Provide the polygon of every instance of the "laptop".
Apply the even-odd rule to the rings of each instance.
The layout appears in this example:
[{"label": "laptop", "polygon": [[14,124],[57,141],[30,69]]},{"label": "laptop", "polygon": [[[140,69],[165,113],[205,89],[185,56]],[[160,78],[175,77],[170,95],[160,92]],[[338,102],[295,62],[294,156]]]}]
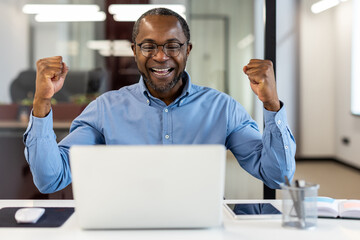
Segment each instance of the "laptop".
[{"label": "laptop", "polygon": [[221,145],[172,145],[168,146],[160,145],[132,146],[109,145],[95,145],[91,146],[73,146],[70,150],[70,161],[73,181],[72,185],[78,219],[81,229],[121,229],[186,228],[207,228],[220,226],[222,222],[222,207],[224,192],[226,149]]}]

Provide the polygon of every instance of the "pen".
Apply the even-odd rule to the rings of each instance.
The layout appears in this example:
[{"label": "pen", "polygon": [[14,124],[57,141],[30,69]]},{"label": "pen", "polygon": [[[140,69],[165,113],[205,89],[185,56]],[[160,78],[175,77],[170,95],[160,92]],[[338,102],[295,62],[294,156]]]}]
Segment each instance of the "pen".
[{"label": "pen", "polygon": [[304,227],[305,227],[305,215],[304,202],[305,196],[304,198],[304,193],[305,181],[303,180],[296,180],[295,183],[296,187],[299,188],[297,192],[298,194],[298,200],[300,215],[299,217],[301,217],[301,226]]}]

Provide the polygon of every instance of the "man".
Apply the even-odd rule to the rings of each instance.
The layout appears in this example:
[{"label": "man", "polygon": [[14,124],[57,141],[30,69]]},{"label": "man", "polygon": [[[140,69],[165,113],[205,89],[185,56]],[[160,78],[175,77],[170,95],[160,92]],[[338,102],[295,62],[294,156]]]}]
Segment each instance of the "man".
[{"label": "man", "polygon": [[249,78],[252,89],[264,105],[265,128],[263,139],[256,124],[239,103],[227,95],[211,89],[194,85],[185,69],[186,62],[192,48],[190,41],[190,33],[187,23],[177,14],[167,9],[152,9],[141,16],[134,26],[132,50],[141,76],[139,83],[103,94],[87,106],[83,113],[73,121],[69,135],[57,145],[52,126],[52,114],[50,101],[53,95],[62,87],[69,69],[59,56],[43,59],[37,62],[36,90],[34,98],[32,115],[27,129],[24,135],[25,155],[33,175],[35,184],[42,193],[49,193],[65,188],[71,181],[69,162],[69,148],[73,145],[92,144],[222,144],[232,151],[242,167],[251,174],[273,188],[277,188],[286,175],[291,180],[295,170],[295,142],[287,125],[285,110],[278,98],[276,88],[272,63],[264,60],[252,60],[243,69]]}]

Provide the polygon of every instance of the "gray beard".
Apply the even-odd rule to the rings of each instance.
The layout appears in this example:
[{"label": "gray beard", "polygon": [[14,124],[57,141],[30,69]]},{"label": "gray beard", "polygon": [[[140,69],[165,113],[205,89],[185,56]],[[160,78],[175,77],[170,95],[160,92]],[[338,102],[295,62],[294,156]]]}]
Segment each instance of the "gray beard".
[{"label": "gray beard", "polygon": [[169,83],[165,85],[159,86],[156,85],[151,79],[147,79],[144,74],[140,72],[140,73],[142,76],[147,85],[153,89],[158,92],[164,93],[169,91],[170,90],[176,85],[183,75],[184,73],[184,71],[177,75],[179,76],[174,77],[174,79]]}]

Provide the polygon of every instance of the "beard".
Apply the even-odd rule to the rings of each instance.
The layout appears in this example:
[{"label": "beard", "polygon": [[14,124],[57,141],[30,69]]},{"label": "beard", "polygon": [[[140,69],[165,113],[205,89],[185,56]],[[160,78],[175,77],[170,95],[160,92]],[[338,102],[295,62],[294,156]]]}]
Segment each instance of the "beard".
[{"label": "beard", "polygon": [[144,73],[140,72],[140,73],[148,87],[149,87],[158,92],[164,93],[170,91],[179,81],[182,77],[184,73],[184,71],[182,71],[179,75],[174,77],[169,83],[161,84],[157,84],[149,78],[149,79],[146,77]]}]

